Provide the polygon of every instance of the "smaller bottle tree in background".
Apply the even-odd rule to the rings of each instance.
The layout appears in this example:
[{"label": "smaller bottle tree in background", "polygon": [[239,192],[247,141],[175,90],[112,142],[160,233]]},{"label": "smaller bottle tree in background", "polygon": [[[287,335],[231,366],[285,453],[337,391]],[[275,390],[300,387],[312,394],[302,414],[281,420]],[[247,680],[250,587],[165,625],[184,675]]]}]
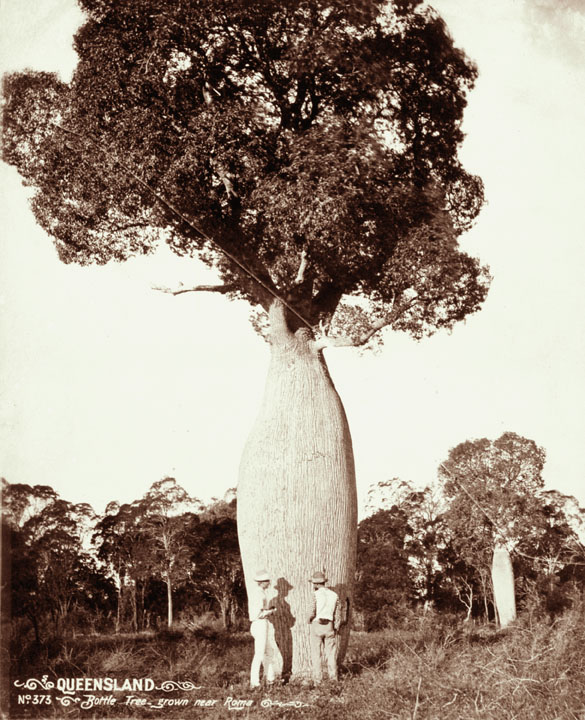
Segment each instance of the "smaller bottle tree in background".
[{"label": "smaller bottle tree in background", "polygon": [[463,442],[451,450],[445,463],[440,466],[439,473],[449,505],[445,517],[449,530],[451,547],[459,563],[463,562],[473,576],[465,578],[465,585],[475,587],[486,617],[490,616],[490,606],[495,608],[492,584],[492,559],[497,552],[509,553],[532,529],[532,517],[541,504],[539,495],[544,486],[542,474],[546,453],[533,441],[511,432],[507,432],[493,442],[485,438]]}]

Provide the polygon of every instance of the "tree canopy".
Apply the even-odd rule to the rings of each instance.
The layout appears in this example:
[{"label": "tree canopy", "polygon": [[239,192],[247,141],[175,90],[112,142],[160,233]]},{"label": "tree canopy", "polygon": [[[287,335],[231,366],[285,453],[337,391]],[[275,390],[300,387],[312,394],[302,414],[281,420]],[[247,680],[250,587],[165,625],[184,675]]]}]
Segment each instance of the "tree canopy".
[{"label": "tree canopy", "polygon": [[476,68],[454,44],[439,16],[419,0],[343,2],[339,0],[124,0],[79,0],[87,19],[74,38],[79,61],[70,85],[50,74],[25,72],[5,78],[4,159],[18,168],[26,183],[36,189],[32,207],[39,223],[53,238],[63,262],[104,263],[151,251],[159,242],[167,242],[177,254],[198,257],[216,269],[223,283],[212,289],[245,298],[266,308],[276,295],[292,310],[289,321],[329,330],[359,345],[387,324],[419,337],[454,323],[480,308],[490,280],[486,269],[458,248],[457,237],[473,222],[483,203],[482,181],[464,170],[458,158],[466,96],[476,77]]},{"label": "tree canopy", "polygon": [[490,537],[497,536],[506,541],[514,541],[516,537],[532,519],[532,513],[539,502],[538,497],[544,486],[542,475],[546,454],[534,441],[511,432],[506,432],[494,441],[484,438],[461,443],[450,451],[448,459],[439,469],[439,476],[444,479],[445,494],[453,501],[454,517],[473,536],[479,526],[484,528]]}]

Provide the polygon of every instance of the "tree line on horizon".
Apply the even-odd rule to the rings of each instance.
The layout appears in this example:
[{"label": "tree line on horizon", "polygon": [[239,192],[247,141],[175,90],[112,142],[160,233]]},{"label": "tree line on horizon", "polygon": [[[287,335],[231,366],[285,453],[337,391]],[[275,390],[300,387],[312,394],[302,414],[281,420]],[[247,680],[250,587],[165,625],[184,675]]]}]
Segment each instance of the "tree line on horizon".
[{"label": "tree line on horizon", "polygon": [[[28,625],[36,641],[73,632],[135,632],[167,626],[196,626],[201,617],[214,615],[225,630],[241,628],[246,616],[246,593],[238,543],[235,489],[205,505],[191,496],[172,477],[156,481],[140,500],[125,504],[110,502],[101,516],[89,504],[66,502],[50,486],[2,483],[3,575],[13,623]],[[504,538],[513,560],[519,611],[555,615],[569,606],[585,586],[585,512],[575,498],[544,488],[542,473],[546,453],[532,441],[509,432],[494,441],[483,439],[464,442],[452,449],[435,482],[420,490],[397,478],[370,487],[366,516],[358,525],[358,556],[353,611],[353,628],[370,631],[385,628],[424,608],[490,621],[494,618],[493,593],[490,582],[491,555],[496,534]]]}]

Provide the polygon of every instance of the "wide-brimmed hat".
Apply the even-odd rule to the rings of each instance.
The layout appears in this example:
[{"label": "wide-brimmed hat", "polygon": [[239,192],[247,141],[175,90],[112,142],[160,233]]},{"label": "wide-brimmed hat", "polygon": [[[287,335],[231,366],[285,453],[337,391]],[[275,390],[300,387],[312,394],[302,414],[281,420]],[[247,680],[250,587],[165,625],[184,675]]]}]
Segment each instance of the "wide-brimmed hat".
[{"label": "wide-brimmed hat", "polygon": [[266,570],[262,569],[257,571],[254,577],[255,582],[270,581],[270,576]]},{"label": "wide-brimmed hat", "polygon": [[324,573],[320,571],[315,571],[310,579],[310,582],[317,584],[324,584],[327,580],[327,579]]}]

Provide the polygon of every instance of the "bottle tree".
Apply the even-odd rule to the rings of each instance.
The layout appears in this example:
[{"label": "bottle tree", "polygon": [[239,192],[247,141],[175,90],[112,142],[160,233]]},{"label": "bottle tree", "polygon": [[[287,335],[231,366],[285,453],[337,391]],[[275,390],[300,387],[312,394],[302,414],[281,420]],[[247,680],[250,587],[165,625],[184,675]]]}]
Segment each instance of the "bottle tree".
[{"label": "bottle tree", "polygon": [[[151,251],[161,241],[181,255],[196,256],[217,270],[219,284],[192,288],[249,300],[255,324],[266,313],[272,358],[260,414],[243,453],[238,489],[238,528],[246,581],[258,568],[267,567],[278,585],[281,611],[275,619],[285,670],[302,677],[308,670],[308,576],[323,567],[347,610],[351,600],[356,548],[356,493],[351,439],[346,417],[322,355],[327,344],[366,345],[387,326],[419,338],[452,325],[478,309],[487,293],[488,271],[458,248],[458,237],[474,220],[483,202],[482,182],[465,171],[458,160],[462,116],[477,69],[453,43],[441,18],[419,0],[259,0],[80,0],[87,19],[74,38],[79,61],[70,85],[46,73],[21,73],[5,79],[4,156],[36,190],[31,206],[38,221],[53,238],[63,262],[104,263]],[[340,656],[347,642],[348,624],[341,633]]]},{"label": "bottle tree", "polygon": [[486,618],[488,614],[489,595],[493,595],[493,603],[499,625],[503,628],[516,618],[515,584],[510,551],[525,542],[527,537],[534,534],[534,524],[542,506],[540,495],[544,484],[542,474],[545,461],[545,451],[532,440],[506,431],[496,441],[483,438],[464,442],[451,449],[446,462],[440,465],[439,474],[449,506],[445,518],[452,537],[452,545],[458,556],[475,572],[483,599]]}]

